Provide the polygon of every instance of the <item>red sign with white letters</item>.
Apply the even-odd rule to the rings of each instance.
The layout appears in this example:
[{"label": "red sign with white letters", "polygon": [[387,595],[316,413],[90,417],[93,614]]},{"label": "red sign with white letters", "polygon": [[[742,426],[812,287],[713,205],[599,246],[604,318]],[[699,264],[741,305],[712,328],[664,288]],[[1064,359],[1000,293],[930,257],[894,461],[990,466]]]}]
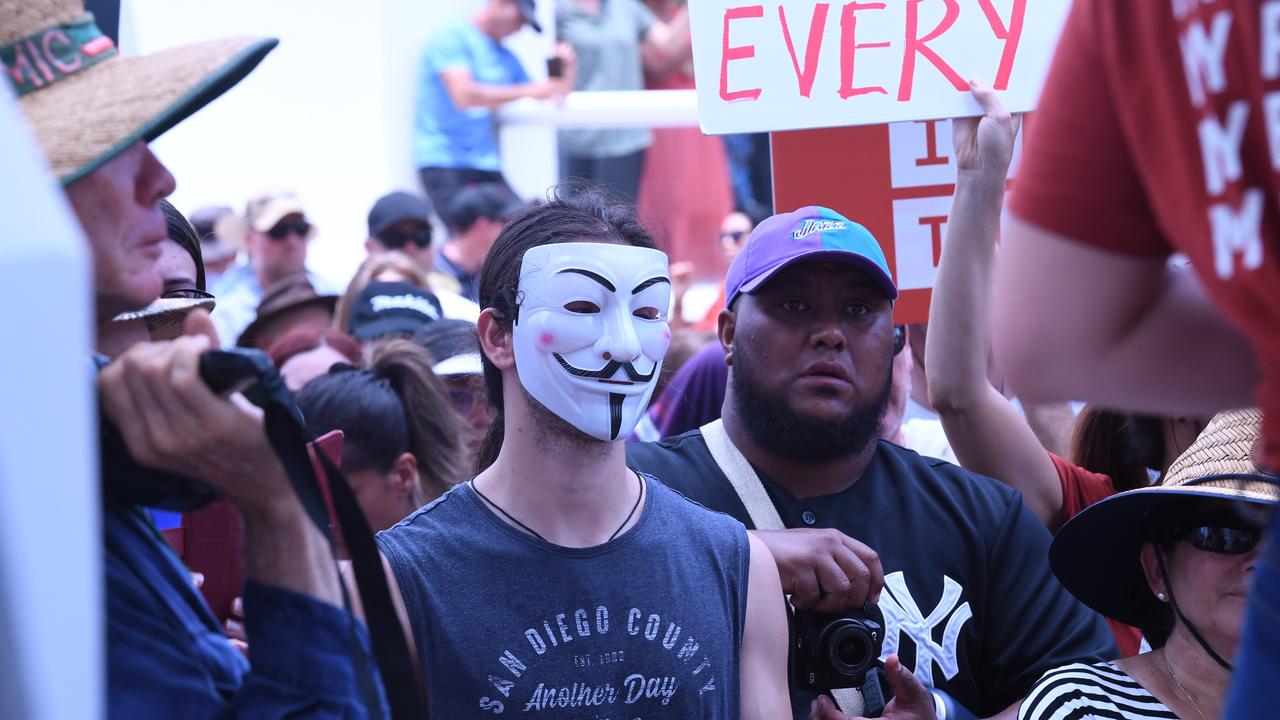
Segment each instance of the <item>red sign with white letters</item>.
[{"label": "red sign with white letters", "polygon": [[[807,205],[826,206],[865,226],[880,243],[901,295],[895,307],[895,323],[927,322],[931,294],[955,186],[956,171],[952,156],[951,120],[932,120],[867,126],[772,133],[774,196],[776,212],[788,212]],[[1009,175],[1013,179],[1021,152],[1020,133]]]}]

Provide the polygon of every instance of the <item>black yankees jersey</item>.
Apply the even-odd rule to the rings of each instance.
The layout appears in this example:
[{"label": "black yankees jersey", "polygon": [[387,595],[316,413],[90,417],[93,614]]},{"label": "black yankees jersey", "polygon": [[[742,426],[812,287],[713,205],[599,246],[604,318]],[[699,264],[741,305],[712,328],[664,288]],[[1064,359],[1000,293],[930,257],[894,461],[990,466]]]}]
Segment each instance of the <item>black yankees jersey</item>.
[{"label": "black yankees jersey", "polygon": [[[835,528],[873,548],[880,555],[886,578],[880,604],[887,624],[884,656],[895,652],[926,686],[940,688],[981,717],[991,716],[1022,698],[1045,671],[1072,662],[1095,662],[1118,657],[1113,639],[1102,618],[1078,602],[1058,582],[1048,566],[1049,533],[1010,487],[945,462],[881,441],[864,473],[848,489],[833,495],[798,499],[766,476],[760,477],[785,526],[793,528]],[[628,462],[633,468],[650,473],[696,502],[731,515],[752,528],[750,515],[712,457],[700,432],[696,430],[656,443],[628,443]],[[795,718],[807,718],[813,694],[792,689]]]}]

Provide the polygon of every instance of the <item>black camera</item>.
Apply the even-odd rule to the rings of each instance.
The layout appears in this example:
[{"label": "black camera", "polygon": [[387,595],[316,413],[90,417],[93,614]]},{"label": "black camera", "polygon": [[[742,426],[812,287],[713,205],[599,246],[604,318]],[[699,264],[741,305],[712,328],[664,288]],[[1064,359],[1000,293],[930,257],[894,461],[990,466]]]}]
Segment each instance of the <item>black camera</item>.
[{"label": "black camera", "polygon": [[870,671],[878,666],[884,638],[884,617],[877,606],[869,604],[857,611],[841,615],[831,615],[801,611],[795,613],[794,651],[796,683],[799,687],[815,691],[828,690],[834,688],[862,688]]}]

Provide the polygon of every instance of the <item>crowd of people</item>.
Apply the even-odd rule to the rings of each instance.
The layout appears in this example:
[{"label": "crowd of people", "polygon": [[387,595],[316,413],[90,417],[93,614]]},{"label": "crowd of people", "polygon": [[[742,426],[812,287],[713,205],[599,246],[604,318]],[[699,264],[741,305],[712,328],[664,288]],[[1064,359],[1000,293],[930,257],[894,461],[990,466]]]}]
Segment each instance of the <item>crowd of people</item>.
[{"label": "crowd of people", "polygon": [[[1280,551],[1271,512],[1280,496],[1275,347],[1277,196],[1263,121],[1223,136],[1218,110],[1269,106],[1280,57],[1272,4],[1241,0],[1129,5],[1077,0],[1065,29],[1009,211],[1003,206],[1019,121],[982,82],[969,81],[982,116],[954,120],[956,184],[927,324],[894,324],[898,287],[878,240],[856,219],[819,205],[770,214],[729,195],[646,205],[645,150],[669,163],[725,152],[705,139],[636,131],[568,133],[566,181],[527,202],[502,179],[492,125],[492,110],[514,99],[688,78],[688,11],[678,2],[563,0],[550,80],[534,82],[500,41],[536,19],[533,0],[484,0],[475,16],[441,31],[426,48],[415,157],[424,191],[391,191],[369,208],[365,258],[343,289],[306,271],[314,226],[298,193],[277,186],[250,195],[243,206],[180,210],[166,201],[176,181],[147,143],[237,84],[274,48],[274,40],[231,39],[125,60],[75,0],[0,1],[0,60],[92,250],[96,373],[105,429],[119,433],[124,454],[104,453],[102,509],[110,717],[412,717],[520,716],[675,718],[1265,718],[1280,669]],[[696,267],[668,259],[651,213],[660,207],[727,270],[706,313],[685,309]],[[211,388],[204,361],[221,348],[263,360],[288,417],[255,407],[247,387]],[[1233,20],[1249,30],[1184,69],[1175,38]],[[279,439],[294,421],[315,467],[300,470]],[[331,518],[318,521],[298,474],[319,479]],[[374,594],[359,555],[372,546],[388,577]],[[400,669],[388,661],[386,627],[412,658]],[[364,524],[341,520],[346,487]],[[1147,86],[1118,82],[1139,64]],[[68,125],[73,105],[93,117]]]}]

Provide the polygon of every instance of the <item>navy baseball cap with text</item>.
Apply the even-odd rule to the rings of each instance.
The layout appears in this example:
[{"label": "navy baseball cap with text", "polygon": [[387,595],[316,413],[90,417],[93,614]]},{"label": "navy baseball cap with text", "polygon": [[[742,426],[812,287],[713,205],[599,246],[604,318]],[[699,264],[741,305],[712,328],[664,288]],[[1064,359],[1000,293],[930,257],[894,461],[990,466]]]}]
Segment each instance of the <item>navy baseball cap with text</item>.
[{"label": "navy baseball cap with text", "polygon": [[807,206],[793,212],[774,215],[764,220],[756,227],[731,265],[726,278],[726,307],[730,307],[740,293],[751,293],[779,272],[797,262],[819,260],[849,264],[859,268],[876,281],[892,301],[898,297],[898,292],[880,245],[866,228],[825,207]]},{"label": "navy baseball cap with text", "polygon": [[358,295],[352,305],[347,332],[358,340],[368,341],[392,334],[411,336],[429,324],[442,319],[442,309],[436,296],[427,290],[403,281],[388,282],[376,281],[368,284]]}]

